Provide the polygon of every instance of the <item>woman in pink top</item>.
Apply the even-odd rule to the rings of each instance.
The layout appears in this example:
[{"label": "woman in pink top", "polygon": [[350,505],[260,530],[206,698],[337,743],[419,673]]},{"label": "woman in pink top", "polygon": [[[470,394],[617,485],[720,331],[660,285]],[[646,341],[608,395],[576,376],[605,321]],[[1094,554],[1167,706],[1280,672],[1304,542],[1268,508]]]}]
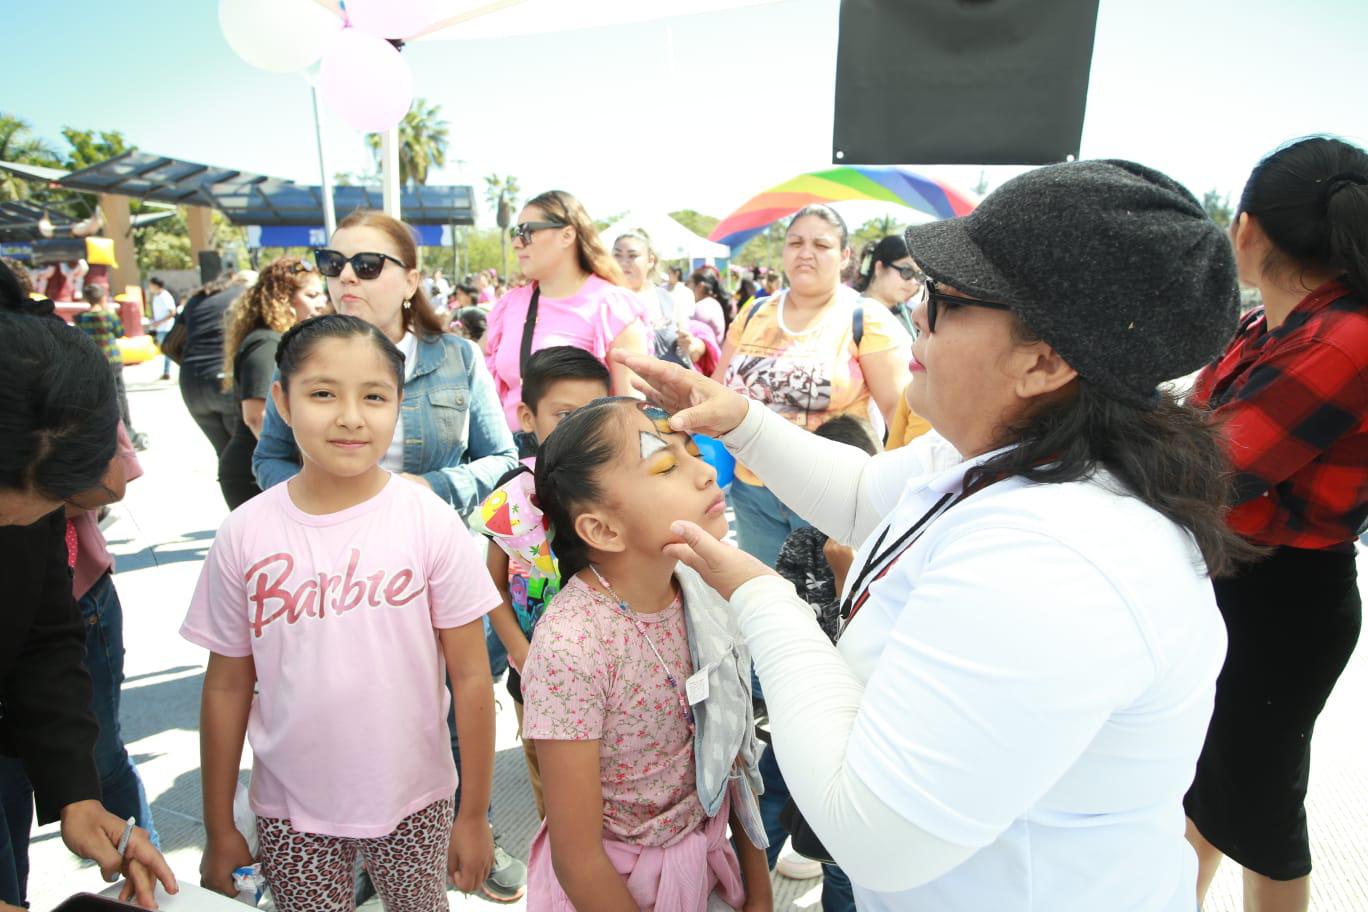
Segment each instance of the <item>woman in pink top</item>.
[{"label": "woman in pink top", "polygon": [[[250,800],[257,819],[261,866],[280,912],[352,910],[354,862],[360,852],[387,911],[430,912],[445,908],[448,878],[467,893],[484,883],[495,853],[486,817],[493,766],[493,696],[481,618],[501,601],[458,514],[426,486],[407,483],[380,466],[395,430],[404,384],[403,355],[382,331],[356,316],[326,315],[299,323],[280,339],[273,397],[303,456],[300,473],[247,502],[230,515],[213,541],[181,634],[211,652],[203,688],[200,729],[206,846],[200,868],[204,886],[233,896],[232,871],[255,860],[234,824],[233,803],[245,735],[255,752]],[[443,677],[449,675],[461,743],[461,803],[452,823],[456,780],[446,721],[450,703]]]},{"label": "woman in pink top", "polygon": [[521,399],[522,364],[534,351],[565,344],[588,351],[611,367],[614,394],[632,395],[631,372],[622,365],[607,361],[610,351],[648,353],[648,343],[641,305],[635,294],[623,286],[622,273],[598,235],[595,225],[576,198],[563,191],[548,191],[529,201],[518,216],[519,222],[510,229],[522,274],[532,281],[526,286],[515,288],[497,302],[488,318],[487,359],[511,429],[518,430],[517,406]]}]

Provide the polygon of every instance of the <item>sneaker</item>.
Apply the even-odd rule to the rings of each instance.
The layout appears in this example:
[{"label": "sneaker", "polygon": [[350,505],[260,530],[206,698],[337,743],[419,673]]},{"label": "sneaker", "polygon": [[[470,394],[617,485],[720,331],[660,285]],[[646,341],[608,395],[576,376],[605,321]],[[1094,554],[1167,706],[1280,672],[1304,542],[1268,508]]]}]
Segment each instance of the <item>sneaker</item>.
[{"label": "sneaker", "polygon": [[808,880],[821,876],[823,872],[821,863],[795,853],[791,853],[781,857],[778,861],[775,869],[777,873],[791,879],[798,880]]},{"label": "sneaker", "polygon": [[492,868],[481,888],[484,895],[495,902],[510,903],[522,898],[526,891],[527,869],[525,864],[507,853],[496,843],[494,847],[494,859]]}]

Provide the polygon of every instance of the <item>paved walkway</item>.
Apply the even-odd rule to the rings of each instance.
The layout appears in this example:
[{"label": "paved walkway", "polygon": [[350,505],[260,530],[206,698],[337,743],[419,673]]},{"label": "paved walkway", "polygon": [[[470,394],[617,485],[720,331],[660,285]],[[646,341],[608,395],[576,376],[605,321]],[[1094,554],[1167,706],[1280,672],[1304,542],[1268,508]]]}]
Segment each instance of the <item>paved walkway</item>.
[{"label": "paved walkway", "polygon": [[[184,409],[174,383],[159,382],[159,361],[126,369],[133,422],[151,436],[151,446],[141,457],[146,476],[130,484],[126,500],[115,507],[106,534],[119,561],[116,579],[125,612],[126,668],[122,716],[125,738],[144,778],[168,860],[179,877],[195,883],[204,836],[201,812],[197,730],[198,704],[206,655],[176,634],[214,532],[227,513],[216,484],[213,451]],[[1317,910],[1368,910],[1368,731],[1361,722],[1368,693],[1368,659],[1360,649],[1334,695],[1318,729],[1309,810],[1317,862],[1312,907]],[[506,692],[498,715],[494,815],[506,849],[522,857],[537,823]],[[30,891],[33,909],[48,910],[73,891],[100,888],[98,872],[79,864],[63,847],[55,826],[35,830]],[[777,910],[820,909],[820,881],[795,882],[776,877]],[[1238,872],[1228,865],[1221,873],[1205,908],[1210,912],[1235,912],[1238,908]],[[493,909],[494,904],[452,893],[452,909]]]}]

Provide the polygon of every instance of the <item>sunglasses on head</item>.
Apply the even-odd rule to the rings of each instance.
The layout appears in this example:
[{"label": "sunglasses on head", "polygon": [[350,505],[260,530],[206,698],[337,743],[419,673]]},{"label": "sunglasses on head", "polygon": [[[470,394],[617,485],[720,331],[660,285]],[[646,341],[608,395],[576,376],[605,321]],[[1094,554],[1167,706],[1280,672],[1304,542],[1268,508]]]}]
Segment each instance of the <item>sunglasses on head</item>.
[{"label": "sunglasses on head", "polygon": [[566,227],[566,223],[552,220],[544,221],[530,221],[517,224],[510,227],[509,232],[510,239],[515,240],[530,241],[531,235],[535,232],[541,230]]},{"label": "sunglasses on head", "polygon": [[381,273],[387,260],[393,262],[403,268],[409,268],[401,260],[388,254],[376,252],[363,252],[347,257],[338,251],[329,249],[314,250],[314,258],[320,273],[327,277],[339,277],[347,263],[351,264],[353,270],[358,279],[365,280],[376,279]]},{"label": "sunglasses on head", "polygon": [[1011,310],[1010,305],[1003,303],[965,296],[949,294],[941,290],[939,283],[928,276],[921,275],[920,279],[926,290],[927,324],[928,332],[934,333],[941,308],[950,309],[958,307],[971,306],[1000,310]]}]

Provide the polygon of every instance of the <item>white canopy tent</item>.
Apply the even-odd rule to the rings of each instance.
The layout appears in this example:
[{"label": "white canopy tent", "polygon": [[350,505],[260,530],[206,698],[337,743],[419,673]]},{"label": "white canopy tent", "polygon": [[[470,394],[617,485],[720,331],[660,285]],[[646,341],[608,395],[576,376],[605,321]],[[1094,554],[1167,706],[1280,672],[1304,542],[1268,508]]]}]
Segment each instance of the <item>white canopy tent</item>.
[{"label": "white canopy tent", "polygon": [[646,232],[659,259],[663,261],[685,259],[691,262],[696,259],[708,259],[721,260],[730,256],[730,249],[725,245],[711,241],[696,234],[666,214],[630,211],[600,233],[605,243],[611,246],[620,234],[633,229],[641,229]]}]

